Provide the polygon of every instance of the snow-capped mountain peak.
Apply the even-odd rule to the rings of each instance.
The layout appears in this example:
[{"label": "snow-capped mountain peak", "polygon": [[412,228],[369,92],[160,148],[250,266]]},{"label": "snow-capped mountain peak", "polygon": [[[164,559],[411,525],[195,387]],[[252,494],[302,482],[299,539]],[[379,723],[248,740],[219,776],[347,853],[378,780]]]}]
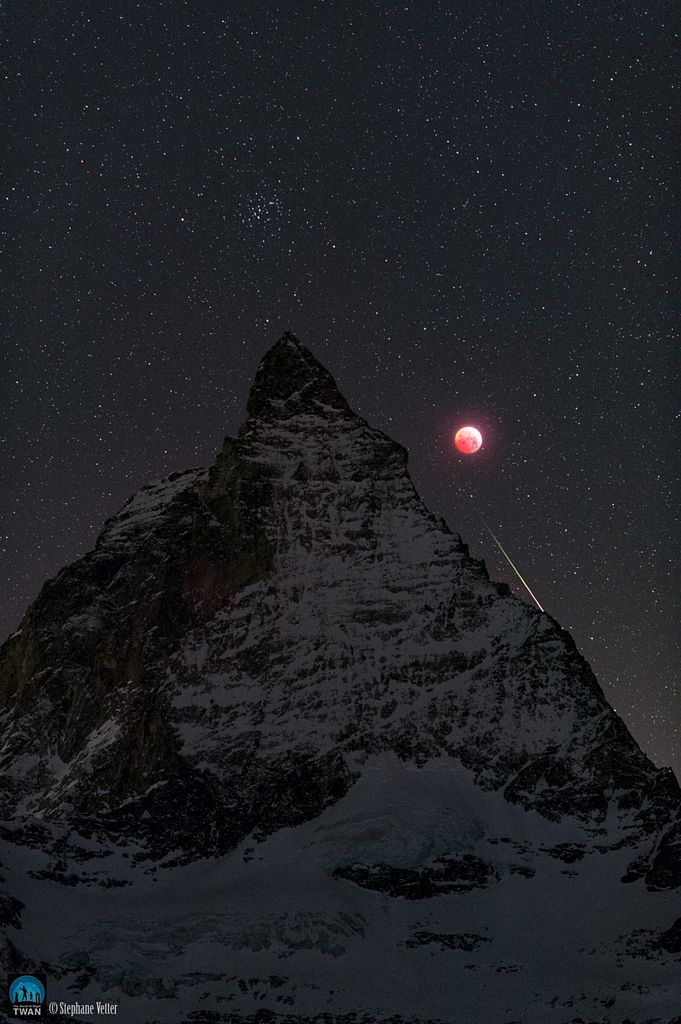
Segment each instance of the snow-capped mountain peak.
[{"label": "snow-capped mountain peak", "polygon": [[[196,908],[210,905],[211,885],[267,894],[273,909],[268,918],[257,901],[249,924],[247,901],[219,912],[215,943],[239,945],[239,970],[275,970],[271,956],[296,957],[296,927],[323,960],[292,965],[284,990],[302,1019],[329,1004],[342,1012],[380,1006],[386,1012],[443,1018],[446,997],[409,995],[409,974],[422,956],[435,957],[446,975],[453,950],[500,948],[525,899],[570,906],[572,881],[586,900],[602,885],[618,908],[620,933],[642,920],[658,940],[673,922],[654,909],[681,885],[680,793],[674,776],[651,765],[611,707],[568,634],[553,620],[493,581],[457,535],[425,508],[408,474],[406,450],[352,412],[328,371],[292,335],[284,335],[258,366],[241,431],[225,442],[212,467],[172,475],[141,490],[107,523],[94,550],[50,580],[0,653],[0,698],[4,722],[6,857],[14,885],[59,900],[60,886],[112,885],[111,913],[126,914],[162,871],[175,873]],[[403,980],[395,987],[353,982],[364,955],[386,941]],[[188,938],[174,985],[179,1008],[195,1006],[188,976],[193,939]],[[68,978],[72,941],[57,928],[58,941],[42,955]],[[113,955],[110,942],[94,929],[89,962],[92,981]],[[343,964],[330,996],[321,965],[331,948]],[[526,1021],[555,1021],[549,1000],[539,996]],[[282,992],[263,982],[258,991],[272,1010]],[[281,893],[283,866],[297,882],[288,896]],[[304,989],[310,970],[321,997]],[[400,939],[390,939],[380,923],[385,918]],[[458,915],[464,898],[479,910]],[[171,927],[194,934],[184,918]],[[30,906],[24,934],[34,936]],[[508,1005],[522,1005],[522,985]],[[592,942],[615,942],[607,930]]]}]

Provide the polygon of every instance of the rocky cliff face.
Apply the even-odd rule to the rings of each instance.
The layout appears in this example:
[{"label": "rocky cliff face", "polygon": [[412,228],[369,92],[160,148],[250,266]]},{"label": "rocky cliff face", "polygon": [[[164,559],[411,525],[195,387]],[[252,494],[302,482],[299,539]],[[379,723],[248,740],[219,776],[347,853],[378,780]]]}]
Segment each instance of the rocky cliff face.
[{"label": "rocky cliff face", "polygon": [[[256,982],[265,1008],[296,1007],[297,1020],[326,1008],[351,1014],[380,1006],[393,1013],[450,1020],[436,999],[382,995],[382,985],[353,988],[354,955],[389,940],[368,908],[399,916],[404,932],[387,970],[406,957],[411,968],[495,945],[473,913],[468,931],[452,930],[456,901],[478,893],[488,930],[500,928],[488,893],[532,884],[536,874],[561,864],[558,889],[580,872],[593,883],[594,864],[632,916],[660,918],[647,943],[661,957],[674,955],[656,940],[674,926],[662,904],[681,884],[681,794],[672,773],[652,766],[605,699],[588,666],[560,625],[495,584],[461,541],[423,506],[408,475],[406,451],[352,412],[331,377],[296,339],[285,335],[258,367],[243,428],[224,445],[211,469],[177,473],[140,491],[106,524],[94,550],[48,583],[0,652],[0,707],[3,717],[3,802],[9,863],[28,857],[31,882],[79,918],[84,904],[78,893],[104,890],[113,913],[123,915],[129,888],[143,906],[147,890],[176,874],[192,897],[179,932],[201,933],[210,886],[196,889],[198,866],[209,856],[242,889],[258,877],[259,895],[277,887],[295,848],[299,879],[277,920],[253,928],[243,908],[216,942],[220,949],[285,958],[298,956],[292,916],[298,914],[304,950],[338,948],[334,995],[318,995],[329,986],[323,968],[306,994],[303,978]],[[55,941],[29,953],[73,983],[74,970],[85,985],[109,984],[132,1000],[158,997],[127,992],[112,964],[120,959],[97,931],[72,970],[74,951],[57,927]],[[256,995],[222,970],[210,981],[188,982],[190,954],[171,995],[176,1020],[226,985],[231,1009],[245,1015]],[[303,868],[312,849],[311,871],[340,901],[332,911]],[[399,915],[427,900],[430,919],[407,926]],[[137,950],[136,965],[155,978],[153,958]],[[538,982],[538,1021],[566,1019],[550,1016]],[[515,1007],[525,990],[516,983]]]}]

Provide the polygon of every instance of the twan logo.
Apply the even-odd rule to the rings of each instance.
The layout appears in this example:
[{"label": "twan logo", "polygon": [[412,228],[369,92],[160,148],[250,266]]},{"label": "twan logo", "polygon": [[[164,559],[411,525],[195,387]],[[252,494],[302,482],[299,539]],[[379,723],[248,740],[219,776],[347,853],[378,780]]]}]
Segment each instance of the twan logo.
[{"label": "twan logo", "polygon": [[45,998],[45,978],[32,975],[20,975],[9,982],[9,999],[10,1007],[14,1017],[41,1017]]}]

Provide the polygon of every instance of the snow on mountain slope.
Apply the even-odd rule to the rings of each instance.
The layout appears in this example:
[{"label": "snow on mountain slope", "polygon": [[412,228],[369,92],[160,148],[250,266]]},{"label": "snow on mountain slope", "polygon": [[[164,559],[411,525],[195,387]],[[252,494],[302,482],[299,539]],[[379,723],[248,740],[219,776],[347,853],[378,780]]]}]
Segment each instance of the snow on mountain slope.
[{"label": "snow on mountain slope", "polygon": [[0,653],[0,707],[3,718],[4,873],[9,901],[19,894],[25,909],[7,903],[7,968],[40,961],[65,991],[119,998],[131,1022],[249,1020],[257,1010],[291,1014],[292,1020],[397,1018],[459,1022],[670,1021],[681,1006],[675,926],[681,882],[681,794],[672,774],[651,765],[605,699],[588,666],[560,625],[491,581],[457,536],[425,509],[408,475],[405,450],[351,412],[332,379],[303,345],[287,335],[264,357],[248,400],[248,420],[209,470],[192,470],[146,487],[106,524],[94,550],[48,583]]},{"label": "snow on mountain slope", "polygon": [[[200,1009],[246,1016],[263,1009],[317,1020],[319,1012],[365,1012],[374,1020],[399,1016],[474,1024],[517,1020],[527,1024],[570,1021],[671,1021],[679,1004],[678,956],[660,946],[661,924],[671,925],[679,909],[678,898],[668,892],[650,894],[641,883],[624,887],[618,879],[627,865],[628,851],[595,852],[586,832],[568,820],[556,824],[507,802],[500,793],[480,791],[470,772],[445,757],[419,767],[388,752],[369,758],[358,784],[319,817],[295,828],[283,828],[263,842],[246,841],[228,855],[140,875],[118,850],[106,871],[115,888],[82,885],[67,890],[32,866],[21,944],[40,951],[52,977],[61,966],[51,989],[86,1003],[104,994],[119,1000],[128,1021],[215,1019],[190,1016]],[[389,892],[357,884],[338,873],[346,865],[368,864],[429,871],[444,857],[462,862],[473,857],[488,866],[489,872],[459,886],[440,881],[430,893]],[[45,855],[32,851],[29,863],[38,865]]]}]

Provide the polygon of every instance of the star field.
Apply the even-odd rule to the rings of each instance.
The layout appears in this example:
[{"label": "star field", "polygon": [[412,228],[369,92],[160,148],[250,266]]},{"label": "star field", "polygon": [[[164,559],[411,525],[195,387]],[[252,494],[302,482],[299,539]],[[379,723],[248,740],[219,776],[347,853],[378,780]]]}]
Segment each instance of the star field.
[{"label": "star field", "polygon": [[[675,323],[677,210],[671,130],[674,9],[670,3],[495,2],[234,4],[213,0],[47,5],[29,0],[4,10],[7,88],[3,226],[7,299],[0,446],[3,636],[11,631],[45,579],[91,547],[103,522],[138,486],[174,470],[211,462],[224,434],[238,429],[254,369],[265,350],[289,328],[329,367],[354,409],[409,448],[412,475],[424,499],[485,559],[492,575],[522,590],[479,523],[479,507],[549,612],[571,631],[614,705],[650,757],[681,772],[678,557],[680,401]],[[486,443],[476,457],[460,457],[451,446],[452,430],[470,421],[481,429]]]}]

